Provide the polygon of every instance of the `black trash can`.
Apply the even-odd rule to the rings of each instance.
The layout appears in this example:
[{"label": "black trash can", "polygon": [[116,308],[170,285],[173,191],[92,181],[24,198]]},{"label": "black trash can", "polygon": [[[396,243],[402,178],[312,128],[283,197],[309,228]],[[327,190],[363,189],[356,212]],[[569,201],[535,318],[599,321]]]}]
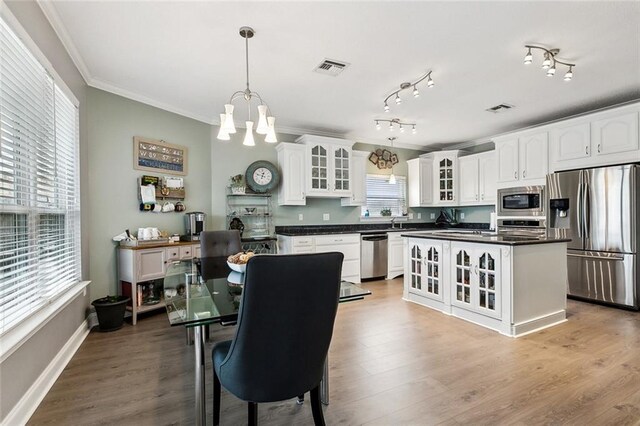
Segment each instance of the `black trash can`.
[{"label": "black trash can", "polygon": [[105,332],[118,330],[123,326],[126,307],[127,302],[131,299],[125,296],[108,296],[103,298],[97,299],[91,303],[95,308],[99,324],[99,330]]}]

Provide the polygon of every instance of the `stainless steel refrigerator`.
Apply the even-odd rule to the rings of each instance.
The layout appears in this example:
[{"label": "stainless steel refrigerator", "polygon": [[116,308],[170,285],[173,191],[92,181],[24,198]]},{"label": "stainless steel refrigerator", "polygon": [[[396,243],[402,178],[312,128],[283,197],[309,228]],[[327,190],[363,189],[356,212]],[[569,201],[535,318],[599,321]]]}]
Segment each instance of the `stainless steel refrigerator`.
[{"label": "stainless steel refrigerator", "polygon": [[640,201],[640,164],[615,166],[554,173],[547,176],[549,234],[573,239],[568,244],[568,295],[639,309],[638,294],[640,290],[638,271],[638,253]]}]

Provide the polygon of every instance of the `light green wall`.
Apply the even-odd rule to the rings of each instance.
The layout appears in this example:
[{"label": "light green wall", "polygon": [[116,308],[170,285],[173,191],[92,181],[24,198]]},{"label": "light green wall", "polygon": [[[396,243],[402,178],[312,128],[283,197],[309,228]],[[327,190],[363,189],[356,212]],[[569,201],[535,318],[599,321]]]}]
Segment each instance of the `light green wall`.
[{"label": "light green wall", "polygon": [[[145,174],[154,174],[133,169],[133,136],[142,136],[188,147],[188,174],[185,178],[186,199],[184,203],[188,211],[210,212],[211,200],[210,126],[206,124],[96,89],[90,88],[87,95],[89,148],[88,163],[89,177],[85,184],[88,188],[91,216],[89,220],[90,246],[91,298],[115,293],[117,288],[116,259],[116,243],[112,242],[112,237],[123,232],[127,228],[134,232],[140,227],[157,227],[172,233],[184,233],[183,213],[167,213],[157,214],[139,211],[137,178]],[[232,161],[232,157],[220,159],[222,163]]]}]

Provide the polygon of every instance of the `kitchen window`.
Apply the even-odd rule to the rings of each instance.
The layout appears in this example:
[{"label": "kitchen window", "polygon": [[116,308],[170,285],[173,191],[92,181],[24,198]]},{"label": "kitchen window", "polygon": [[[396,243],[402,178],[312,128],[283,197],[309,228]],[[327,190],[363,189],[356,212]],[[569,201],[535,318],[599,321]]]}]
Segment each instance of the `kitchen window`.
[{"label": "kitchen window", "polygon": [[2,14],[0,21],[0,130],[0,335],[4,335],[30,318],[63,297],[81,278],[80,257],[79,140],[79,124],[77,102],[68,89],[46,62],[36,48],[28,49],[32,42],[26,37],[19,37],[14,29],[16,25],[10,15]]},{"label": "kitchen window", "polygon": [[390,210],[390,216],[402,216],[406,209],[406,177],[402,176],[396,176],[396,183],[389,183],[389,175],[383,175],[367,174],[366,179],[366,195],[367,193],[366,205],[362,207],[361,215],[364,217],[385,217],[382,213],[385,210]]}]

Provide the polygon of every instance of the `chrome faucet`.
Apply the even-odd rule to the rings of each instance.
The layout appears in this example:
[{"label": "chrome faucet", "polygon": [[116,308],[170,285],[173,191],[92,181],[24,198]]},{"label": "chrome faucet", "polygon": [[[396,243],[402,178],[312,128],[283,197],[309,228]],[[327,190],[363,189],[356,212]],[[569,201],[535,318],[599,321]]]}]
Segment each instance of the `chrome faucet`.
[{"label": "chrome faucet", "polygon": [[395,223],[396,217],[392,217],[391,220],[392,229],[395,229]]}]

